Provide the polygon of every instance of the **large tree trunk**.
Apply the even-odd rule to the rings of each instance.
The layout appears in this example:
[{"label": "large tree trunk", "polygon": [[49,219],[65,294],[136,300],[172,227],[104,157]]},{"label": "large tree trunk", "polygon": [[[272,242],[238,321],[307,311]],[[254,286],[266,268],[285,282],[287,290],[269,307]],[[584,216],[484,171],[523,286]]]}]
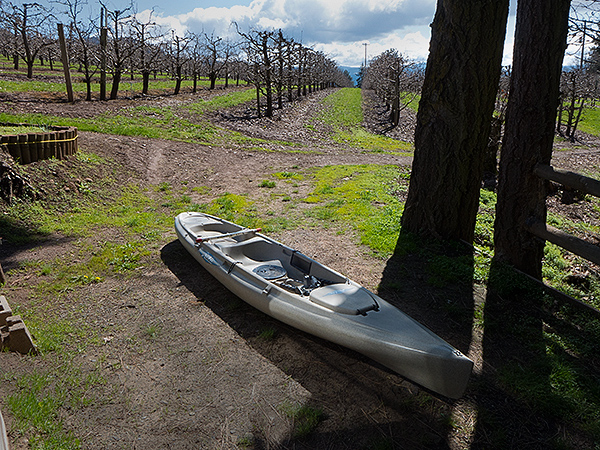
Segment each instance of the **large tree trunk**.
[{"label": "large tree trunk", "polygon": [[483,155],[488,143],[492,116],[501,68],[501,62],[508,10],[508,0],[438,0],[437,9],[433,24],[429,55],[415,133],[415,153],[408,197],[402,220],[403,230],[442,239],[460,239],[472,243],[483,169]]},{"label": "large tree trunk", "polygon": [[537,163],[549,164],[551,159],[557,109],[559,102],[559,85],[568,27],[570,0],[519,0],[518,8],[509,102],[507,107],[505,133],[501,152],[495,232],[495,259],[511,264],[534,277],[541,278],[541,265],[544,243],[526,231],[524,227],[528,221],[546,221],[546,183],[532,172]]}]

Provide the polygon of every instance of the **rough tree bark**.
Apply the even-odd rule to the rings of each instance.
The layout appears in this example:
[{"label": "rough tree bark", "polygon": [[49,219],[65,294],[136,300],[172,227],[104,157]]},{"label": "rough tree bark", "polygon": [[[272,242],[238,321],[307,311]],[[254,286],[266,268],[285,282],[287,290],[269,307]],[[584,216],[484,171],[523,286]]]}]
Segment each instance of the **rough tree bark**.
[{"label": "rough tree bark", "polygon": [[439,0],[432,28],[430,50],[415,131],[415,153],[408,196],[402,220],[403,230],[441,239],[462,239],[472,243],[483,168],[483,157],[488,141],[492,116],[501,68],[501,61],[509,4],[508,0]]},{"label": "rough tree bark", "polygon": [[527,232],[524,227],[528,221],[546,221],[546,183],[532,172],[537,163],[549,164],[551,159],[557,109],[559,102],[559,86],[567,35],[570,0],[519,0],[518,6],[510,94],[506,115],[505,133],[501,152],[495,230],[495,260],[506,262],[535,277],[541,278],[541,262],[543,255],[544,242]]}]

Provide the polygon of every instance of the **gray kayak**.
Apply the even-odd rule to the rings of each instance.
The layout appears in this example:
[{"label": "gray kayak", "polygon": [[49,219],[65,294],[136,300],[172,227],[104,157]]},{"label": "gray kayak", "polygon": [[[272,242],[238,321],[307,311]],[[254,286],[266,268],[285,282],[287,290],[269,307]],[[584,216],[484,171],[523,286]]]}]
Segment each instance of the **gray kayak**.
[{"label": "gray kayak", "polygon": [[252,306],[272,317],[298,329],[359,352],[428,389],[451,398],[460,398],[465,391],[474,363],[459,351],[409,316],[357,283],[299,252],[260,233],[260,229],[248,229],[211,215],[195,212],[184,212],[175,218],[175,229],[181,243],[205,269],[233,293]]},{"label": "gray kayak", "polygon": [[2,415],[1,411],[0,414],[0,450],[9,450],[9,446],[5,424]]}]

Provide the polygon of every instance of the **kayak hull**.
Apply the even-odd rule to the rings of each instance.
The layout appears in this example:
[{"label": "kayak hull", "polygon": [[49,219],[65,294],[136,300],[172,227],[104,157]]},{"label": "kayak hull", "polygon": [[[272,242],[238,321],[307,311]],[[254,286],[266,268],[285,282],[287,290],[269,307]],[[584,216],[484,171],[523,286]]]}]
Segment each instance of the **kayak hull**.
[{"label": "kayak hull", "polygon": [[365,355],[403,376],[433,391],[451,398],[458,398],[463,395],[474,363],[459,351],[400,310],[345,276],[254,230],[247,230],[235,224],[207,214],[186,211],[175,218],[175,229],[181,243],[206,270],[233,293],[258,310],[297,329],[346,347]]}]

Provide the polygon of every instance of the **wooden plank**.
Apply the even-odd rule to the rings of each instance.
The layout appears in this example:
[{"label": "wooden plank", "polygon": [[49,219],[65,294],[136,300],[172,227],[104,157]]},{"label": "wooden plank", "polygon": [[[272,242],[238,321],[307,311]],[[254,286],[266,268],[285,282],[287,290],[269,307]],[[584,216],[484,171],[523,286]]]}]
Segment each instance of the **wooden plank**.
[{"label": "wooden plank", "polygon": [[600,247],[585,241],[570,234],[541,222],[537,221],[536,222],[528,223],[524,227],[531,233],[540,238],[553,243],[567,250],[596,264],[600,264]]},{"label": "wooden plank", "polygon": [[537,164],[533,172],[540,177],[549,180],[554,181],[570,188],[589,194],[600,197],[600,181],[574,172],[556,169],[548,165]]},{"label": "wooden plank", "polygon": [[524,272],[517,269],[513,269],[517,272],[535,282],[549,294],[553,296],[555,299],[568,304],[582,313],[591,314],[600,319],[600,310],[591,305],[562,292],[544,283],[543,281],[529,275]]}]

